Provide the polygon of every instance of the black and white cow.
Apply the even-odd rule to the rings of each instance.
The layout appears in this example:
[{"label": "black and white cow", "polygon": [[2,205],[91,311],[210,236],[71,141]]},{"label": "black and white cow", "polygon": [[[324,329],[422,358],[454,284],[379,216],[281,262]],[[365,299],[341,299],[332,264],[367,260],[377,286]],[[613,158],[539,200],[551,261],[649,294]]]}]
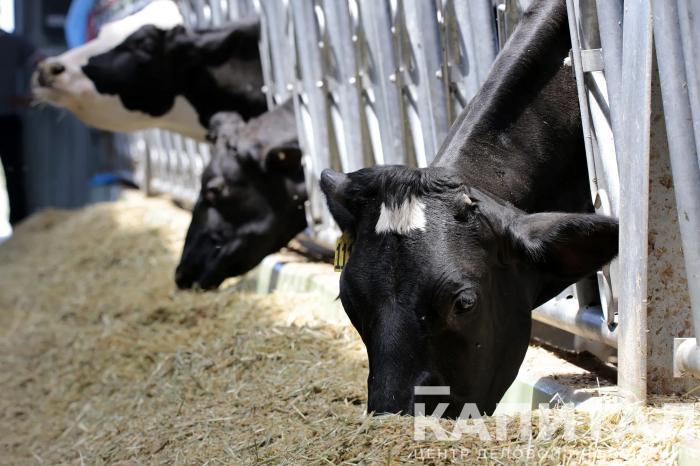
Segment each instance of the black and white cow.
[{"label": "black and white cow", "polygon": [[252,269],[268,254],[278,251],[307,226],[304,209],[306,191],[301,160],[302,153],[297,140],[293,103],[290,99],[284,104],[245,123],[236,113],[219,113],[211,120],[210,137],[214,145],[212,160],[203,172],[200,195],[195,205],[191,224],[188,230],[180,263],[174,277],[179,288],[187,288],[195,286],[205,289],[217,288],[225,278],[242,274]]},{"label": "black and white cow", "polygon": [[43,61],[39,64],[33,78],[33,92],[38,100],[66,108],[87,124],[105,130],[126,132],[155,127],[167,129],[201,140],[205,138],[207,124],[214,113],[221,111],[237,111],[246,120],[267,111],[267,104],[262,90],[263,80],[259,51],[259,21],[255,19],[242,21],[217,29],[189,32],[179,25],[183,19],[172,1],[158,0],[131,16],[104,26],[97,38],[84,45]]},{"label": "black and white cow", "polygon": [[[339,226],[354,238],[353,250],[340,278],[340,295],[344,308],[365,343],[369,355],[368,411],[414,413],[414,402],[424,402],[429,410],[439,402],[450,403],[443,416],[458,417],[465,403],[476,403],[480,412],[490,414],[516,376],[530,340],[531,309],[555,296],[559,291],[610,261],[618,251],[618,221],[586,212],[592,212],[575,82],[570,68],[562,67],[570,46],[565,0],[538,0],[533,3],[494,64],[484,85],[455,123],[432,165],[424,170],[393,166],[366,168],[347,175],[326,169],[320,181],[330,209]],[[442,397],[415,395],[414,386],[449,386],[449,394]]]}]

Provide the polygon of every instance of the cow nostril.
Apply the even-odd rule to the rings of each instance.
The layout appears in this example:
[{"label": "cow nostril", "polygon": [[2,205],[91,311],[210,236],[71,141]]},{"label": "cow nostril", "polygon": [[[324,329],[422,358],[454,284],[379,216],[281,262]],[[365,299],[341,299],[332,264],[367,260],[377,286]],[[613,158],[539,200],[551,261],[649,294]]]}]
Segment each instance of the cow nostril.
[{"label": "cow nostril", "polygon": [[190,289],[193,285],[193,280],[189,277],[187,275],[182,269],[178,268],[175,274],[175,281],[178,288],[183,289]]},{"label": "cow nostril", "polygon": [[65,71],[65,66],[60,63],[52,63],[49,67],[49,71],[51,74],[55,76],[59,75]]}]

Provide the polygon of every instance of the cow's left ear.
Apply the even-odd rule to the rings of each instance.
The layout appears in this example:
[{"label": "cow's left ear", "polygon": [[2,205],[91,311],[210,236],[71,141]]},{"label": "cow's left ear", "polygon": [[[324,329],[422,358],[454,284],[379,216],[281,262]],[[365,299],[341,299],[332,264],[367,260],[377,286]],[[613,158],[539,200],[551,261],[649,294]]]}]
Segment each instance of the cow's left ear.
[{"label": "cow's left ear", "polygon": [[264,167],[266,171],[289,172],[297,171],[302,166],[302,150],[295,144],[288,144],[286,145],[278,145],[266,149],[264,156]]},{"label": "cow's left ear", "polygon": [[538,213],[518,215],[509,227],[512,241],[519,256],[540,270],[571,283],[594,272],[614,258],[618,252],[618,221],[612,218],[593,214]]}]

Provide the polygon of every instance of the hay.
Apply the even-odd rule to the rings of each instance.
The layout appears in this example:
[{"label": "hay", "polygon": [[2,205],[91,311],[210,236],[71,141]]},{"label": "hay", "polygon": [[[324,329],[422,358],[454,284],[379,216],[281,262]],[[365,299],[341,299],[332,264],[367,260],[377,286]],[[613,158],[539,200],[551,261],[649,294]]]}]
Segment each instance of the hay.
[{"label": "hay", "polygon": [[[532,435],[519,439],[519,419],[509,419],[505,439],[485,442],[472,433],[455,442],[413,440],[414,419],[397,416],[378,418],[365,416],[366,355],[357,334],[348,326],[333,326],[300,318],[301,311],[316,305],[315,296],[291,294],[264,296],[239,292],[235,279],[217,293],[180,292],[172,285],[172,275],[189,217],[163,200],[132,196],[118,203],[97,205],[73,213],[52,211],[36,215],[18,229],[14,238],[0,248],[0,413],[0,462],[10,464],[305,464],[363,464],[471,462],[480,459],[490,463],[590,464],[633,460],[638,464],[674,461],[683,418],[672,416],[669,429],[660,428],[664,410],[658,406],[628,411],[613,409],[600,416],[600,436],[591,435],[591,415],[584,412],[568,413],[576,419],[574,439],[567,439],[565,429],[559,428],[546,440],[539,423],[563,413],[559,409],[531,417]],[[497,438],[496,418],[484,421],[491,436]],[[644,416],[637,426],[652,426],[651,433],[634,427],[634,415]],[[451,432],[455,422],[440,421]],[[288,325],[289,315],[297,316],[295,324]]]}]

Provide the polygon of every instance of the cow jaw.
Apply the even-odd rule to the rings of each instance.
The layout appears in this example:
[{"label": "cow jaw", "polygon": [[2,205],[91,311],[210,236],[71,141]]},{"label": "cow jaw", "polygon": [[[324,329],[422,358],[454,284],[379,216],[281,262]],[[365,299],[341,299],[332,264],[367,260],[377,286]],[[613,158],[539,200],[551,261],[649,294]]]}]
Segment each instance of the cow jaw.
[{"label": "cow jaw", "polygon": [[206,129],[201,123],[195,109],[184,96],[177,96],[171,109],[166,113],[160,116],[153,116],[141,111],[127,109],[118,96],[99,93],[92,82],[83,75],[83,79],[76,79],[71,85],[72,91],[64,91],[59,88],[48,88],[42,87],[35,89],[35,97],[38,101],[47,103],[70,110],[83,122],[95,128],[116,132],[130,132],[139,131],[151,128],[159,128],[173,131],[203,142],[206,140]]}]

